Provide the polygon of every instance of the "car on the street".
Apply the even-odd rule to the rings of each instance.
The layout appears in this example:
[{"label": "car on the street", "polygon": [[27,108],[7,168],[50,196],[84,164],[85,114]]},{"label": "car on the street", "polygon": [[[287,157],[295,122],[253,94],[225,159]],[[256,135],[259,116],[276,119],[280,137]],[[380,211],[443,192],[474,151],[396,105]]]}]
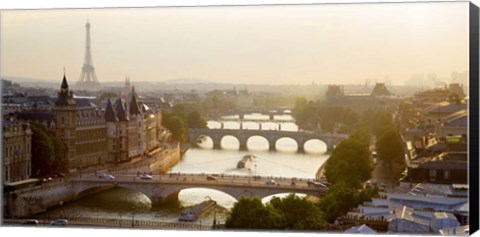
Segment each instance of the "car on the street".
[{"label": "car on the street", "polygon": [[218,179],[217,178],[211,175],[209,175],[205,178],[208,180],[214,181]]},{"label": "car on the street", "polygon": [[314,182],[316,181],[309,180],[308,182],[307,180],[307,184],[310,188],[311,186],[318,187],[326,188],[328,187],[324,184],[319,182]]},{"label": "car on the street", "polygon": [[22,222],[22,225],[38,225],[39,223],[39,221],[35,219],[28,219],[30,220],[26,220]]},{"label": "car on the street", "polygon": [[64,226],[68,225],[68,220],[64,219],[57,219],[59,220],[52,221],[50,224],[50,225],[59,226]]},{"label": "car on the street", "polygon": [[374,165],[378,165],[380,163],[378,159],[378,153],[377,155],[376,151],[373,151],[371,154],[371,158],[372,162]]},{"label": "car on the street", "polygon": [[276,184],[275,180],[267,180],[266,183],[268,185],[276,185],[277,183]]},{"label": "car on the street", "polygon": [[141,173],[140,178],[144,180],[150,180],[154,178],[150,175],[146,174],[142,174]]},{"label": "car on the street", "polygon": [[116,178],[112,175],[104,173],[102,173],[97,176],[102,179],[107,179],[112,180]]}]

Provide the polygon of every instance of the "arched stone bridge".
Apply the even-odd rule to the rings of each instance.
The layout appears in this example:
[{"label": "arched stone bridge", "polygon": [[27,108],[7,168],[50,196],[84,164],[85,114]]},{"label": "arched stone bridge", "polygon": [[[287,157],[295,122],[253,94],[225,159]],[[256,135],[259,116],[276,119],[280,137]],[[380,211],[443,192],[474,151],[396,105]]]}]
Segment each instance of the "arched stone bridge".
[{"label": "arched stone bridge", "polygon": [[220,177],[216,180],[207,180],[207,175],[176,175],[172,176],[166,175],[154,175],[152,180],[142,180],[135,176],[123,177],[117,177],[113,180],[100,179],[95,177],[72,180],[72,187],[74,195],[78,197],[85,193],[87,193],[91,190],[100,190],[113,187],[122,187],[137,191],[142,193],[149,197],[153,204],[160,203],[165,201],[178,200],[178,195],[181,190],[192,188],[207,188],[223,192],[238,200],[241,196],[256,196],[262,198],[277,194],[286,193],[297,193],[320,197],[326,192],[326,188],[316,187],[309,187],[306,180],[295,180],[295,185],[292,185],[292,179],[277,180],[275,185],[266,184],[267,179],[263,178],[253,179],[253,177]]},{"label": "arched stone bridge", "polygon": [[269,142],[270,150],[275,150],[277,140],[284,138],[291,138],[297,142],[299,152],[304,152],[304,145],[308,140],[317,139],[323,141],[327,147],[327,151],[330,151],[341,141],[349,137],[345,134],[325,134],[312,132],[298,131],[261,130],[226,129],[189,129],[189,143],[195,146],[201,137],[202,136],[209,136],[213,141],[214,149],[221,149],[221,141],[223,137],[228,135],[237,138],[239,142],[241,150],[247,150],[247,142],[250,137],[255,136],[260,136],[265,138]]}]

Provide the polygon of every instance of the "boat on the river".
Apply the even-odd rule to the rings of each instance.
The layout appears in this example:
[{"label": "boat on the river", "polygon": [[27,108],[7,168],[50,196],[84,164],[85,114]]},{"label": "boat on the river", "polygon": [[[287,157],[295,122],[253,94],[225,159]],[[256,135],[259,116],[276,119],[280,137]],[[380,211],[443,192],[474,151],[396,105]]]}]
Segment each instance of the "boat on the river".
[{"label": "boat on the river", "polygon": [[216,205],[216,201],[212,200],[206,200],[201,203],[194,206],[193,207],[183,211],[178,219],[179,221],[192,222],[196,221],[202,214],[206,212],[212,208]]},{"label": "boat on the river", "polygon": [[254,156],[249,154],[250,155],[245,155],[237,164],[237,168],[250,168],[251,164],[253,160]]}]

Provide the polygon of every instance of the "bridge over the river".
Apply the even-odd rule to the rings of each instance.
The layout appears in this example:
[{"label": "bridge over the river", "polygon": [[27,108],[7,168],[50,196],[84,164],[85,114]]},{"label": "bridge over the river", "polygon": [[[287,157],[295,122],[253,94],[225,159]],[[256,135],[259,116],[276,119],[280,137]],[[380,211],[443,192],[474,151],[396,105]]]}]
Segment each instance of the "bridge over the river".
[{"label": "bridge over the river", "polygon": [[119,175],[115,174],[115,179],[111,180],[104,179],[100,179],[94,176],[89,177],[79,178],[72,180],[72,190],[75,196],[79,196],[88,193],[92,190],[97,190],[112,187],[122,187],[137,191],[142,193],[149,197],[152,203],[160,203],[165,201],[178,200],[178,195],[181,190],[192,188],[205,188],[217,190],[225,193],[238,200],[241,196],[256,196],[262,198],[277,194],[286,193],[297,193],[320,197],[326,192],[326,188],[310,186],[307,183],[308,179],[273,178],[277,184],[267,184],[267,178],[244,176],[236,176],[230,175],[222,176],[216,175],[214,179],[207,179],[207,175],[203,174],[183,174],[153,175],[153,179],[149,180],[143,180],[134,174],[128,175]]},{"label": "bridge over the river", "polygon": [[349,137],[345,134],[326,134],[303,131],[292,131],[270,130],[255,130],[233,129],[189,129],[189,144],[196,145],[203,136],[209,136],[213,141],[214,149],[221,149],[221,141],[224,136],[232,136],[238,139],[241,150],[247,150],[247,142],[250,137],[255,136],[260,136],[265,138],[269,143],[270,150],[275,150],[277,140],[284,138],[291,138],[297,142],[299,152],[304,152],[304,145],[308,140],[317,139],[323,141],[327,147],[327,151],[333,150],[336,144]]}]

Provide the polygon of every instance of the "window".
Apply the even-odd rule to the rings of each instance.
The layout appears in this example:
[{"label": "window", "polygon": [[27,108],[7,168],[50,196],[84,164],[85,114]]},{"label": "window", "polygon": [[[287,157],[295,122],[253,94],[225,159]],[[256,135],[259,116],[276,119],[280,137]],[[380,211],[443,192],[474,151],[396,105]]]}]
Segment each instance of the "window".
[{"label": "window", "polygon": [[445,180],[446,179],[450,179],[450,170],[444,170],[443,175]]},{"label": "window", "polygon": [[429,176],[430,180],[435,180],[436,176],[436,170],[429,170]]}]

